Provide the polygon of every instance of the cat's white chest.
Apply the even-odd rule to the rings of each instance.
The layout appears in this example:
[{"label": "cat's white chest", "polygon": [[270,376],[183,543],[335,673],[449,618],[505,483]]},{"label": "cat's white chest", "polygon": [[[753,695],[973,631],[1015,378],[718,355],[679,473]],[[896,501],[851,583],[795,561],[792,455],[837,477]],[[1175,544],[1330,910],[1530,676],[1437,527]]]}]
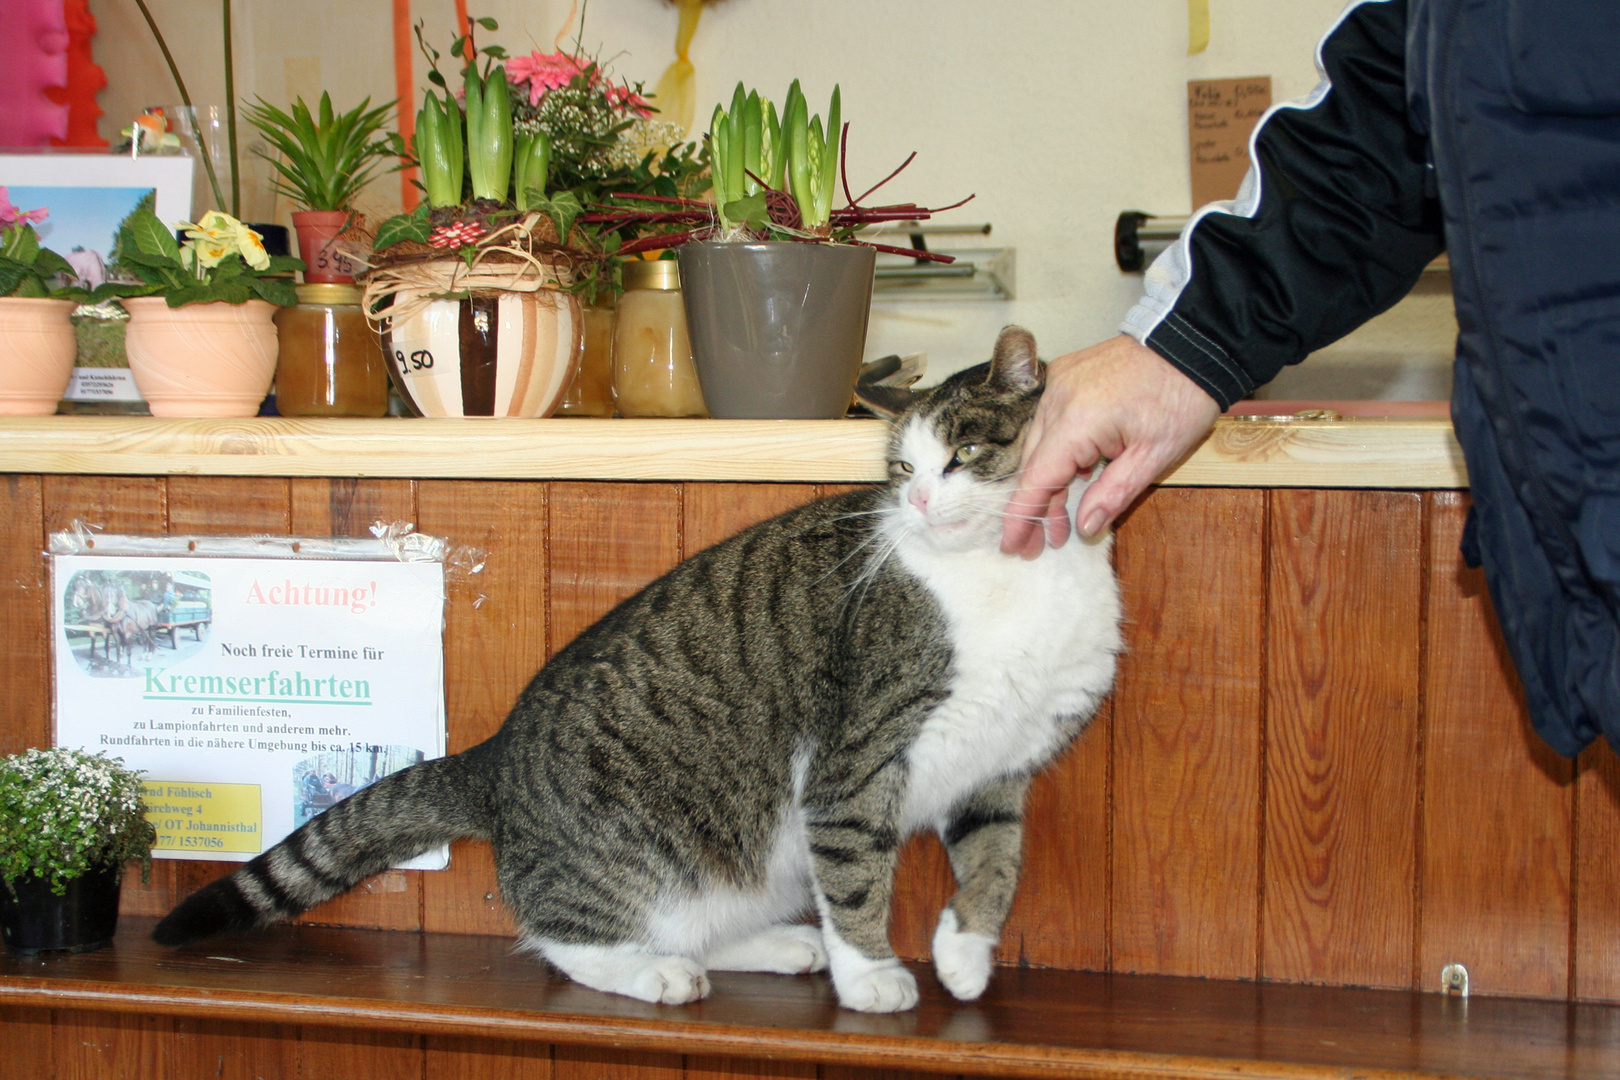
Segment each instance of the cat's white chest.
[{"label": "cat's white chest", "polygon": [[1089,716],[1111,686],[1120,641],[1118,588],[1108,560],[1108,544],[1072,541],[1030,562],[992,550],[900,552],[902,560],[938,600],[947,621],[954,654],[949,698],[931,712],[910,752],[904,823],[907,831],[940,827],[952,806],[967,794],[1000,777],[1024,773],[1048,761],[1066,743],[1074,716]]}]

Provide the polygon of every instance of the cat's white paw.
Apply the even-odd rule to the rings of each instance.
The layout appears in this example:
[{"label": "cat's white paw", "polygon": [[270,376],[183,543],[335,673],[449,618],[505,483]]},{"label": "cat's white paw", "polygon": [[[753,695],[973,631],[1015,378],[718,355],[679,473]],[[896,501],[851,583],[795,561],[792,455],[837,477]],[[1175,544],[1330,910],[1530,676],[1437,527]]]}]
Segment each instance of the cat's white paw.
[{"label": "cat's white paw", "polygon": [[933,941],[932,951],[937,974],[941,982],[954,997],[964,1001],[977,1000],[986,989],[993,967],[993,953],[997,939],[984,935],[960,931],[956,912],[947,906],[943,911]]},{"label": "cat's white paw", "polygon": [[667,956],[653,958],[638,971],[634,972],[622,994],[658,1004],[678,1005],[700,1000],[710,993],[710,984],[703,966],[685,957]]},{"label": "cat's white paw", "polygon": [[711,989],[704,966],[687,957],[651,953],[627,944],[612,946],[571,944],[531,938],[526,944],[536,949],[571,979],[595,990],[622,995],[657,1004],[685,1004],[706,997]]},{"label": "cat's white paw", "polygon": [[919,996],[916,980],[910,971],[901,966],[899,961],[892,958],[857,975],[834,980],[840,1003],[845,1008],[868,1013],[885,1013],[909,1010],[917,1005]]},{"label": "cat's white paw", "polygon": [[816,926],[792,924],[771,927],[751,938],[716,949],[706,957],[709,970],[799,974],[823,970],[829,965],[820,930]]}]

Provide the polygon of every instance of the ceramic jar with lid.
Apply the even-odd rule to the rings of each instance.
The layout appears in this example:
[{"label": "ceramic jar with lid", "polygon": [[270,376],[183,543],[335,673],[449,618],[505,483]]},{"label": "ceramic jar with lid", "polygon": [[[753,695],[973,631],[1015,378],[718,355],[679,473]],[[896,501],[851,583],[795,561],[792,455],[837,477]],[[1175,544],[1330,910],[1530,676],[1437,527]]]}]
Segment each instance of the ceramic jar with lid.
[{"label": "ceramic jar with lid", "polygon": [[630,260],[622,268],[623,293],[618,302],[613,351],[614,372],[613,383],[619,415],[629,417],[702,417],[708,415],[692,359],[677,263],[672,260]]},{"label": "ceramic jar with lid", "polygon": [[388,373],[378,340],[360,308],[361,291],[353,284],[306,284],[297,286],[298,305],[278,310],[275,320],[281,340],[276,372],[276,408],[283,416],[384,416],[388,405]]}]

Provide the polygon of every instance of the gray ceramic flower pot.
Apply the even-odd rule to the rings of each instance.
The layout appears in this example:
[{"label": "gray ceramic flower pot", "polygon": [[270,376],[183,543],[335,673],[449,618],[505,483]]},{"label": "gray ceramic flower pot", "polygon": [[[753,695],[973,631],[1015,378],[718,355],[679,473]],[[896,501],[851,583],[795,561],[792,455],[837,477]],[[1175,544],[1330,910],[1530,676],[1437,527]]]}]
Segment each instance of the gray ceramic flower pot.
[{"label": "gray ceramic flower pot", "polygon": [[875,250],[863,247],[783,241],[756,243],[694,243],[677,249],[690,340],[697,374],[711,417],[734,419],[818,419],[843,417],[850,404],[864,350],[875,264]]}]

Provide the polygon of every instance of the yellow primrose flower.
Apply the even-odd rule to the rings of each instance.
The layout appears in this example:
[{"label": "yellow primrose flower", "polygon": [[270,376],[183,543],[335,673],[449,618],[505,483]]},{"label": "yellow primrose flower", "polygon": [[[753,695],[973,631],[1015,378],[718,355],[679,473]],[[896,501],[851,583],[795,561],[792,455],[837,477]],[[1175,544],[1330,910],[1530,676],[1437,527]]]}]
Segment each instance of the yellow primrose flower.
[{"label": "yellow primrose flower", "polygon": [[262,271],[269,267],[270,257],[262,242],[261,235],[244,224],[236,222],[235,241],[239,252],[250,267]]},{"label": "yellow primrose flower", "polygon": [[199,265],[205,268],[213,268],[229,255],[239,253],[236,231],[242,227],[234,218],[219,211],[211,211],[201,217],[197,223],[181,222],[182,227],[185,231],[186,241],[181,253],[183,263],[189,268]]}]

